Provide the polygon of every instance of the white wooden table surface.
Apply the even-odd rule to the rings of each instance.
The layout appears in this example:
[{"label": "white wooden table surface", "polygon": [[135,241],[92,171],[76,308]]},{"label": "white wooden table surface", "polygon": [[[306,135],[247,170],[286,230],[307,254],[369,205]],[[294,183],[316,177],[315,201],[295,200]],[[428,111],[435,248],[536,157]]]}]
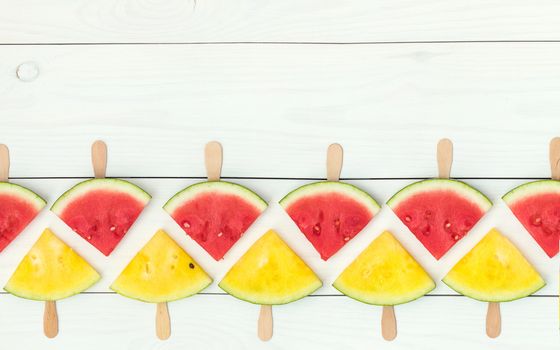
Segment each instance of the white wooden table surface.
[{"label": "white wooden table surface", "polygon": [[[548,140],[560,133],[560,3],[554,0],[528,1],[355,0],[346,1],[86,0],[0,0],[0,142],[11,146],[11,181],[30,187],[52,203],[69,186],[92,174],[89,156],[91,142],[99,137],[109,144],[108,175],[130,178],[153,195],[152,203],[108,259],[64,226],[52,213],[45,210],[0,256],[0,285],[4,285],[21,258],[47,225],[85,258],[104,276],[92,290],[59,302],[60,335],[51,341],[42,335],[42,304],[0,293],[0,349],[475,349],[558,349],[558,272],[559,258],[548,259],[499,199],[508,189],[531,179],[549,177]],[[437,263],[386,207],[365,230],[329,261],[325,263],[276,203],[288,190],[325,175],[325,149],[330,142],[340,142],[346,150],[342,177],[368,190],[381,203],[401,187],[419,178],[436,176],[435,145],[440,137],[450,137],[455,142],[455,163],[451,174],[481,188],[497,205],[450,253]],[[204,294],[171,303],[172,337],[161,342],[154,337],[154,306],[109,293],[108,286],[132,256],[162,226],[218,281],[251,243],[269,228],[275,228],[323,279],[325,286],[311,297],[274,309],[275,335],[268,344],[256,338],[257,307],[223,294],[215,283]],[[341,295],[329,286],[340,271],[377,235],[390,228],[436,281],[492,227],[497,227],[516,244],[549,283],[534,296],[502,305],[503,333],[493,341],[484,335],[485,304],[458,295],[441,283],[429,296],[396,308],[399,334],[395,342],[383,342],[380,332],[380,308],[362,304]],[[177,190],[204,177],[202,152],[206,141],[221,140],[225,154],[223,176],[253,188],[272,205],[221,262],[215,262],[180,230],[160,207]]]}]

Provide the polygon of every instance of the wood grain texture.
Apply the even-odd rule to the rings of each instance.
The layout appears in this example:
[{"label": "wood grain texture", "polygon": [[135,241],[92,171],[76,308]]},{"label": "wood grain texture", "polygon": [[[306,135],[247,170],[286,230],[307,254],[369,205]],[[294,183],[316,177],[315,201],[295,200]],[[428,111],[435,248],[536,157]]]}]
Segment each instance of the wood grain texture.
[{"label": "wood grain texture", "polygon": [[[44,46],[0,47],[0,115],[3,143],[9,144],[12,152],[12,176],[91,176],[89,149],[92,141],[100,137],[111,146],[109,176],[205,176],[203,149],[208,140],[220,140],[226,151],[222,176],[314,177],[325,178],[325,149],[331,142],[339,142],[345,149],[344,177],[432,177],[437,175],[434,159],[435,141],[447,136],[455,143],[453,177],[549,177],[548,143],[560,131],[560,44],[372,45],[358,46],[298,45],[121,46]],[[35,60],[41,71],[34,82],[20,82],[14,72],[20,62]]]},{"label": "wood grain texture", "polygon": [[[487,305],[466,298],[450,297],[427,297],[398,307],[399,335],[390,345],[381,337],[380,322],[382,308],[366,305],[345,297],[310,297],[294,303],[274,308],[275,335],[265,346],[274,349],[365,349],[412,349],[429,350],[472,349],[472,343],[480,350],[504,350],[534,348],[545,350],[556,350],[559,340],[556,301],[546,298],[529,298],[501,305],[504,328],[501,336],[490,340],[484,332],[484,317]],[[152,350],[161,348],[174,350],[189,349],[262,349],[264,345],[255,335],[255,326],[258,307],[229,296],[196,296],[171,303],[173,311],[173,334],[164,344],[153,335],[153,305],[112,295],[80,295],[58,302],[59,311],[64,317],[64,328],[56,339],[47,339],[41,333],[41,313],[42,303],[25,300],[9,295],[0,295],[2,340],[3,344],[15,344],[22,349],[81,349],[85,350],[120,349]],[[17,313],[18,317],[8,317]]]},{"label": "wood grain texture", "polygon": [[47,43],[174,42],[239,42],[249,41],[338,42],[462,40],[560,40],[558,21],[560,14],[560,4],[553,0],[541,0],[535,3],[519,0],[502,1],[494,0],[448,1],[428,0],[420,2],[409,0],[395,0],[388,3],[382,0],[325,1],[321,0],[247,1],[240,0],[220,1],[171,0],[159,1],[132,0],[122,1],[116,0],[80,1],[66,0],[21,0],[17,2],[2,0],[0,4],[0,43]]}]

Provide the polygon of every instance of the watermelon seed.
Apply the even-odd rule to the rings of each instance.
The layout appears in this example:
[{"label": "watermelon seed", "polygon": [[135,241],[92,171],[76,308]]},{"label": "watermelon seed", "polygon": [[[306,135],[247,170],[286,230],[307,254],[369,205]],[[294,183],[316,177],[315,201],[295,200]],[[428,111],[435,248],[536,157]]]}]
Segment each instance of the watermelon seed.
[{"label": "watermelon seed", "polygon": [[189,268],[194,269],[195,267],[196,266],[192,263],[189,263]]},{"label": "watermelon seed", "polygon": [[32,260],[36,260],[37,258],[37,256],[36,255],[32,255],[30,256]]},{"label": "watermelon seed", "polygon": [[542,224],[542,218],[537,214],[536,214],[531,217],[531,224],[535,226],[541,226]]},{"label": "watermelon seed", "polygon": [[60,255],[57,259],[58,263],[61,263],[62,265],[63,261],[63,257],[61,256]]},{"label": "watermelon seed", "polygon": [[450,224],[449,220],[446,220],[444,224],[444,228],[447,230],[449,230],[451,227],[451,222]]},{"label": "watermelon seed", "polygon": [[423,235],[428,236],[430,235],[431,231],[431,230],[430,226],[427,226],[423,228],[422,231]]},{"label": "watermelon seed", "polygon": [[432,212],[429,210],[427,210],[424,215],[425,220],[426,219],[428,219],[432,216]]},{"label": "watermelon seed", "polygon": [[223,232],[219,232],[217,235],[218,237],[222,237],[223,236]]},{"label": "watermelon seed", "polygon": [[177,258],[178,260],[178,255],[177,254],[173,254],[172,257],[172,258],[176,260]]},{"label": "watermelon seed", "polygon": [[411,216],[407,215],[404,220],[406,221],[404,222],[411,222],[412,220]]},{"label": "watermelon seed", "polygon": [[190,228],[191,226],[189,222],[185,220],[184,222],[183,220],[182,226],[185,228]]},{"label": "watermelon seed", "polygon": [[334,224],[335,227],[338,231],[340,228],[340,219],[336,218],[338,219],[335,219]]},{"label": "watermelon seed", "polygon": [[93,239],[92,238],[91,234],[90,236],[89,234],[86,238],[89,240]]},{"label": "watermelon seed", "polygon": [[350,236],[344,236],[343,240],[344,238],[344,242],[345,240],[346,242],[350,240]]},{"label": "watermelon seed", "polygon": [[109,230],[112,232],[114,232],[116,230],[116,226],[114,225],[112,225]]},{"label": "watermelon seed", "polygon": [[170,266],[173,271],[175,269],[175,265],[172,265]]},{"label": "watermelon seed", "polygon": [[318,236],[321,234],[321,228],[319,224],[316,224],[313,228],[313,233]]},{"label": "watermelon seed", "polygon": [[456,241],[458,241],[460,238],[461,237],[457,234],[455,234],[451,237]]},{"label": "watermelon seed", "polygon": [[150,270],[149,263],[146,263],[145,266],[145,270],[147,274],[150,274]]}]

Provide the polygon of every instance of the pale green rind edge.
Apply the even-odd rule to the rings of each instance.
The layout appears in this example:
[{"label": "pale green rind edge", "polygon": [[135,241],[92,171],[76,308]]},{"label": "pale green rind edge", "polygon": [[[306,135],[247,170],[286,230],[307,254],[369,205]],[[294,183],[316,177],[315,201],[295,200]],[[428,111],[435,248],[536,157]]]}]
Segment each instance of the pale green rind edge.
[{"label": "pale green rind edge", "polygon": [[44,298],[33,293],[28,293],[20,291],[10,288],[9,283],[5,285],[3,289],[13,295],[22,298],[30,300],[43,301],[54,301],[64,299],[69,297],[80,293],[83,291],[88,289],[100,280],[101,276],[94,270],[96,274],[92,276],[94,277],[91,281],[87,283],[87,286],[78,290],[74,290],[70,292],[66,293],[61,293],[58,295],[53,296],[49,298]]},{"label": "pale green rind edge", "polygon": [[442,184],[448,185],[450,189],[455,190],[456,192],[467,196],[485,212],[491,208],[493,204],[491,200],[480,191],[464,182],[451,179],[427,179],[421,181],[415,182],[404,187],[389,199],[386,204],[392,209],[418,190],[418,194],[422,190],[428,191],[434,189],[441,189]]},{"label": "pale green rind edge", "polygon": [[302,292],[274,300],[268,299],[263,299],[252,297],[249,293],[245,293],[239,292],[229,287],[223,280],[217,285],[224,291],[236,298],[253,304],[260,305],[282,305],[297,301],[311,294],[317,290],[322,287],[323,283],[316,276],[316,283],[314,283],[309,286]]},{"label": "pale green rind edge", "polygon": [[403,304],[416,300],[420,298],[428,293],[433,290],[436,286],[435,282],[430,278],[429,279],[430,283],[426,284],[426,287],[420,291],[413,293],[409,293],[412,295],[405,297],[395,298],[391,301],[388,300],[382,301],[378,299],[379,301],[372,297],[365,294],[359,293],[354,293],[350,288],[346,288],[336,281],[331,285],[343,294],[353,299],[363,303],[380,306],[391,306]]},{"label": "pale green rind edge", "polygon": [[511,297],[505,297],[493,296],[487,295],[485,296],[477,291],[467,288],[463,288],[459,287],[459,283],[455,283],[449,280],[446,275],[442,280],[446,285],[458,293],[466,296],[475,300],[486,302],[508,302],[520,299],[528,296],[533,294],[545,286],[546,283],[541,276],[540,281],[541,283],[531,287],[521,293]]},{"label": "pale green rind edge", "polygon": [[517,201],[529,196],[536,195],[542,193],[556,192],[560,193],[560,181],[556,180],[539,180],[522,184],[514,188],[502,196],[502,200],[509,206]]},{"label": "pale green rind edge", "polygon": [[194,194],[215,190],[235,194],[250,202],[258,208],[262,212],[268,207],[268,203],[260,196],[246,187],[235,183],[224,181],[207,181],[194,184],[187,187],[177,193],[173,196],[164,204],[163,209],[170,214],[171,214],[184,203],[192,198]]},{"label": "pale green rind edge", "polygon": [[132,299],[147,303],[151,303],[170,302],[186,298],[195,295],[208,287],[213,281],[212,277],[207,276],[207,279],[202,282],[198,287],[194,288],[197,291],[181,294],[178,296],[172,297],[168,296],[157,298],[143,298],[139,296],[133,296],[123,291],[116,287],[112,284],[109,288],[117,293],[122,296]]},{"label": "pale green rind edge", "polygon": [[68,203],[71,202],[73,197],[78,194],[82,194],[82,189],[86,194],[88,187],[95,189],[100,188],[104,185],[110,188],[124,192],[129,194],[141,201],[146,205],[151,198],[149,194],[141,188],[130,182],[125,180],[114,178],[108,178],[98,179],[96,178],[83,181],[75,185],[60,196],[51,207],[51,211],[58,215],[62,212]]},{"label": "pale green rind edge", "polygon": [[294,202],[301,198],[310,195],[318,194],[324,192],[334,191],[339,193],[343,193],[350,196],[357,201],[365,204],[373,215],[377,214],[381,208],[379,204],[375,200],[375,199],[366,192],[354,185],[342,182],[328,181],[320,181],[301,186],[291,191],[278,202],[285,209]]},{"label": "pale green rind edge", "polygon": [[0,193],[8,193],[13,194],[28,201],[32,203],[38,212],[46,206],[46,201],[36,193],[25,187],[15,184],[7,182],[0,182]]}]

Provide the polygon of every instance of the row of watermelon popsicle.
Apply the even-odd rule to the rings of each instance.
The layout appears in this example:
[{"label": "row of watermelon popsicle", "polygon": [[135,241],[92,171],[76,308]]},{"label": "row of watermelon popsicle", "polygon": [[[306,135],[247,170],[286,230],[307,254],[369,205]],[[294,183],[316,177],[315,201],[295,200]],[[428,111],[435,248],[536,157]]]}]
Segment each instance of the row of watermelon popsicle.
[{"label": "row of watermelon popsicle", "polygon": [[[409,184],[386,203],[437,260],[442,256],[476,224],[492,205],[488,198],[468,184],[449,178],[452,154],[450,141],[444,140],[438,144],[438,163],[441,177]],[[267,202],[247,188],[230,182],[219,181],[221,166],[221,145],[209,142],[205,152],[209,180],[189,186],[172,197],[164,207],[182,229],[216,260],[221,259],[266,208]],[[336,144],[329,147],[327,162],[327,180],[304,185],[288,194],[279,202],[324,260],[328,259],[359,233],[380,210],[380,206],[369,194],[355,186],[338,181],[342,164],[342,148]],[[95,142],[92,155],[96,178],[79,183],[61,196],[51,208],[66,224],[105,255],[109,255],[127,232],[152,197],[129,181],[105,178],[106,148],[103,143]],[[336,280],[334,286],[343,293],[362,302],[384,306],[383,337],[392,339],[397,335],[392,306],[414,300],[435,288],[433,280],[388,231],[373,241]],[[306,264],[285,244],[277,233],[269,231],[253,245],[220,282],[220,287],[235,297],[261,305],[286,304],[313,292],[323,284]],[[492,304],[516,299],[532,294],[546,283],[513,244],[497,231],[492,229],[444,278],[444,282],[460,293]],[[158,315],[167,313],[166,302],[190,296],[207,287],[212,281],[202,268],[163,231],[159,231],[127,266],[111,287],[120,294],[148,302],[158,303]],[[99,279],[98,273],[48,229],[22,261],[4,289],[13,294],[30,299],[52,301],[69,296],[88,288]],[[502,199],[550,257],[557,255],[560,230],[560,176],[553,166],[553,179],[530,182],[508,192]],[[0,184],[0,250],[6,247],[46,204],[37,194],[18,185],[9,183],[6,176]],[[270,313],[262,309],[258,335],[266,341],[272,336]],[[162,340],[169,336],[169,315],[158,321],[157,334]],[[560,145],[556,138],[551,144],[551,164],[553,151]],[[498,336],[499,329],[486,329],[489,336]],[[52,278],[65,283],[49,283]],[[59,266],[73,266],[70,270]]]}]

